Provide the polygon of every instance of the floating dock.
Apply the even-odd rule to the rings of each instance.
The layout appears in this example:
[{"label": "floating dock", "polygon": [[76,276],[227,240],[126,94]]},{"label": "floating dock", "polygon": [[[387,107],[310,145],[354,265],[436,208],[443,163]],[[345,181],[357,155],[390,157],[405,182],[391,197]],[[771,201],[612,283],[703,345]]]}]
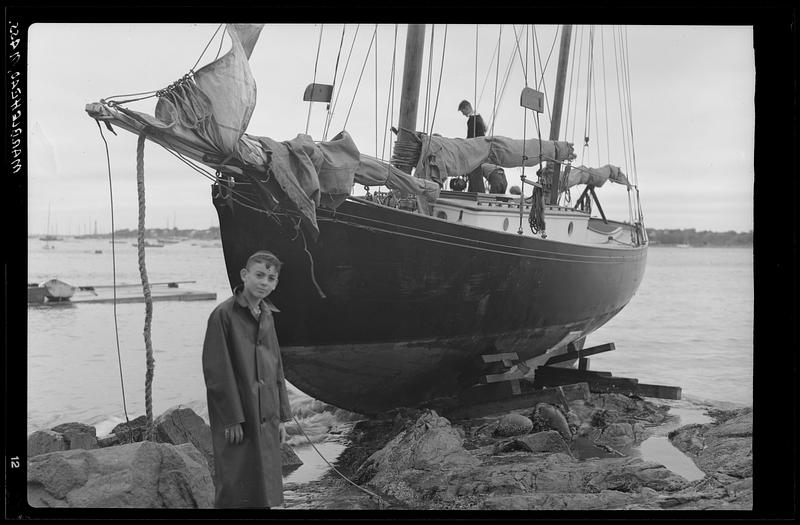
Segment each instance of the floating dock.
[{"label": "floating dock", "polygon": [[[135,285],[117,285],[115,298],[114,286],[87,286],[75,287],[75,292],[69,299],[58,301],[47,300],[43,297],[33,297],[29,290],[29,305],[46,306],[62,306],[66,304],[111,303],[123,304],[128,303],[143,303],[145,299],[141,284]],[[180,282],[155,283],[151,285],[151,301],[194,301],[215,300],[218,294],[211,292],[178,288]]]}]

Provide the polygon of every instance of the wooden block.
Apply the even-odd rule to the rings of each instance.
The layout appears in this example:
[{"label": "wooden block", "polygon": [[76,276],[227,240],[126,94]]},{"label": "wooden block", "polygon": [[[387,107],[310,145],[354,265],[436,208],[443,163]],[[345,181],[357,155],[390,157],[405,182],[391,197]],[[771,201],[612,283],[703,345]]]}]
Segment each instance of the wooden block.
[{"label": "wooden block", "polygon": [[562,362],[564,362],[592,355],[614,350],[616,345],[612,343],[605,344],[583,349],[579,351],[569,351],[563,354],[557,355],[549,359],[544,365],[550,365]]},{"label": "wooden block", "polygon": [[482,383],[492,383],[504,381],[508,381],[521,379],[525,374],[528,370],[516,370],[512,372],[508,372],[500,374],[492,374],[483,376],[480,381]]},{"label": "wooden block", "polygon": [[636,393],[641,396],[663,399],[667,399],[680,400],[681,398],[682,391],[680,387],[660,385],[645,384],[639,383],[636,388]]}]

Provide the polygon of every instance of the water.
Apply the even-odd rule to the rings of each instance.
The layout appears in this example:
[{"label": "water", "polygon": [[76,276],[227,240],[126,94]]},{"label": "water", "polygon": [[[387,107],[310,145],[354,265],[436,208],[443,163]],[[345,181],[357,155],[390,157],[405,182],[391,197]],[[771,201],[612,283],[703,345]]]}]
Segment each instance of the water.
[{"label": "water", "polygon": [[[619,315],[588,338],[587,347],[613,341],[617,350],[591,357],[591,369],[610,370],[617,376],[640,378],[640,382],[682,386],[684,398],[746,406],[752,403],[753,281],[752,250],[747,249],[651,247],[645,279],[637,295]],[[101,436],[125,419],[117,358],[114,312],[112,304],[78,304],[55,307],[28,307],[27,433],[72,421],[96,425]],[[147,250],[146,260],[149,282],[195,280],[183,288],[217,292],[217,301],[169,301],[153,303],[152,335],[155,363],[153,409],[155,416],[176,405],[188,406],[208,421],[200,354],[208,315],[215,305],[230,294],[220,242],[191,240]],[[103,285],[112,283],[111,245],[108,240],[67,240],[51,243],[55,249],[43,250],[44,242],[34,239],[29,240],[28,282],[39,282],[56,277],[74,285]],[[117,304],[117,322],[128,416],[132,419],[144,413],[145,346],[143,336],[144,304]],[[358,417],[311,399],[290,385],[290,399],[297,419],[323,455],[332,462],[345,446],[338,434]],[[289,441],[306,465],[288,475],[286,481],[299,482],[317,478],[328,468],[303,436],[295,432]],[[129,240],[114,245],[117,252],[117,283],[140,284],[136,247]],[[648,451],[657,441],[644,447],[643,457],[651,460],[658,451]]]}]

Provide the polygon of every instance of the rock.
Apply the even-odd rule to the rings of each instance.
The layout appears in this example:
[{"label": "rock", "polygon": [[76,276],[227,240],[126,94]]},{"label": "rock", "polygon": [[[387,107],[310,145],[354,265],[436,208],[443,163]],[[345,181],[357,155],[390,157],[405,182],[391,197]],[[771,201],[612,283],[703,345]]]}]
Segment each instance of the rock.
[{"label": "rock", "polygon": [[183,508],[213,508],[214,489],[210,474],[201,453],[191,444],[174,445],[150,442],[138,442],[125,445],[88,450],[78,449],[37,456],[28,459],[28,503],[35,507],[66,506],[72,507]]},{"label": "rock", "polygon": [[120,443],[130,443],[142,441],[144,438],[144,434],[147,424],[147,418],[145,414],[132,420],[116,425],[112,430],[111,434],[114,434],[118,438]]},{"label": "rock", "polygon": [[494,447],[493,454],[516,451],[525,451],[533,453],[556,452],[571,454],[569,447],[558,431],[550,430],[521,436],[496,443]]},{"label": "rock", "polygon": [[508,437],[526,434],[532,429],[533,423],[529,418],[520,414],[512,413],[503,416],[499,421],[494,432],[495,436]]},{"label": "rock", "polygon": [[596,444],[609,446],[615,449],[622,448],[627,448],[637,443],[641,442],[644,435],[644,429],[642,425],[638,423],[620,422],[610,424],[601,430],[600,434],[593,440]]},{"label": "rock", "polygon": [[292,447],[288,443],[284,443],[281,445],[282,467],[283,473],[286,474],[294,470],[304,464],[297,455]]},{"label": "rock", "polygon": [[94,426],[74,422],[62,424],[52,428],[51,430],[63,434],[68,450],[77,449],[90,449],[97,448],[97,443],[96,430]]},{"label": "rock", "polygon": [[[358,480],[369,479],[369,484],[388,495],[407,501],[416,499],[421,495],[405,478],[419,476],[419,471],[434,471],[434,476],[439,476],[452,469],[476,466],[480,462],[463,448],[461,435],[451,426],[449,421],[431,410],[425,410],[411,427],[402,431],[384,447],[371,455],[358,471]],[[438,478],[431,486],[441,485]]]},{"label": "rock", "polygon": [[192,443],[203,456],[211,473],[214,473],[214,463],[213,448],[210,428],[201,417],[189,408],[177,406],[169,409],[155,419],[154,424],[157,441],[177,445],[185,443]]},{"label": "rock", "polygon": [[670,433],[668,437],[674,446],[692,458],[699,468],[709,475],[715,475],[717,479],[725,479],[721,476],[729,477],[732,482],[753,476],[752,455],[752,408],[746,408],[725,413],[713,423],[701,425],[691,425],[680,428]]},{"label": "rock", "polygon": [[578,493],[541,493],[491,497],[486,499],[482,508],[488,510],[613,510],[623,509],[632,505],[640,505],[646,503],[646,497],[638,493],[633,494],[616,491],[607,490],[597,493],[582,494]]},{"label": "rock", "polygon": [[27,456],[31,457],[52,452],[67,450],[67,444],[62,434],[50,430],[34,431],[27,439]]},{"label": "rock", "polygon": [[549,429],[555,430],[560,433],[562,437],[568,441],[572,439],[572,432],[565,416],[556,406],[544,403],[541,403],[537,405],[534,413],[536,417],[545,422]]}]

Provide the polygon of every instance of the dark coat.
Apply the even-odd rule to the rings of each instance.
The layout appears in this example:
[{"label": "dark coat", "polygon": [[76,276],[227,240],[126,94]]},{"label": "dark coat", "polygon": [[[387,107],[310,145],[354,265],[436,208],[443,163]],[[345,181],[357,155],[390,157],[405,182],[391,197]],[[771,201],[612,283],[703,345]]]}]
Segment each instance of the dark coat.
[{"label": "dark coat", "polygon": [[[212,436],[215,469],[214,478],[216,489],[215,507],[219,508],[240,507],[275,507],[283,504],[282,467],[279,422],[292,420],[278,342],[272,313],[279,311],[268,300],[262,301],[260,319],[256,321],[238,287],[234,292],[234,296],[218,305],[209,317],[202,355],[203,371],[207,390],[208,410]],[[229,444],[224,435],[225,428],[239,423],[243,426],[244,440],[238,444]]]},{"label": "dark coat", "polygon": [[468,115],[467,126],[467,138],[473,138],[478,137],[485,136],[486,130],[485,124],[482,118],[479,114],[474,114],[469,116]]}]

